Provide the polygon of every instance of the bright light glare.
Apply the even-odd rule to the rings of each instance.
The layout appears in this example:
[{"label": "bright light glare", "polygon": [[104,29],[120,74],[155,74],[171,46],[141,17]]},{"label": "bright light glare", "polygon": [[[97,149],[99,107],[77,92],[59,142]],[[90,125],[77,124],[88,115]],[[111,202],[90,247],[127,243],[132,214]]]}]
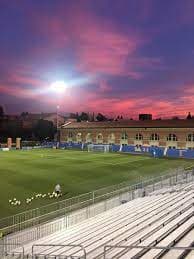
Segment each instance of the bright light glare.
[{"label": "bright light glare", "polygon": [[52,83],[50,87],[50,89],[52,92],[59,93],[63,93],[65,90],[67,86],[66,85],[64,81],[57,81],[53,83]]}]

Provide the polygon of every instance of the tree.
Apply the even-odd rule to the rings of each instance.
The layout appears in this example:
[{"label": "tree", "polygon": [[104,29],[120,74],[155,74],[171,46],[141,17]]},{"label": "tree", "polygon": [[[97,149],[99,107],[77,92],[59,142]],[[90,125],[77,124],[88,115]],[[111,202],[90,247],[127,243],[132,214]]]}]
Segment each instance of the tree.
[{"label": "tree", "polygon": [[99,113],[98,113],[96,117],[97,121],[107,121],[107,119],[103,114]]},{"label": "tree", "polygon": [[76,112],[76,114],[74,113],[70,113],[69,118],[76,119],[77,119],[77,115],[78,116]]},{"label": "tree", "polygon": [[81,122],[81,121],[78,111],[77,113],[76,111],[75,118],[77,121],[77,122]]},{"label": "tree", "polygon": [[87,113],[84,112],[83,111],[79,117],[80,120],[83,121],[88,121],[89,119],[89,117]]},{"label": "tree", "polygon": [[173,118],[172,116],[172,120],[179,120],[179,117],[178,116],[174,116]]},{"label": "tree", "polygon": [[0,106],[0,117],[3,117],[4,115],[4,111],[3,106]]},{"label": "tree", "polygon": [[36,124],[33,130],[33,132],[36,138],[41,141],[47,139],[52,139],[54,138],[55,128],[53,124],[53,122],[41,119],[36,123]]},{"label": "tree", "polygon": [[23,117],[28,116],[30,114],[27,112],[22,112],[21,115]]},{"label": "tree", "polygon": [[92,123],[93,122],[95,121],[95,116],[94,111],[91,118]]},{"label": "tree", "polygon": [[16,139],[18,137],[22,137],[23,132],[21,123],[19,122],[21,121],[15,120],[7,120],[5,123],[4,133],[3,135],[7,137],[12,137],[10,138]]},{"label": "tree", "polygon": [[189,111],[187,118],[186,117],[187,120],[192,119],[191,113]]}]

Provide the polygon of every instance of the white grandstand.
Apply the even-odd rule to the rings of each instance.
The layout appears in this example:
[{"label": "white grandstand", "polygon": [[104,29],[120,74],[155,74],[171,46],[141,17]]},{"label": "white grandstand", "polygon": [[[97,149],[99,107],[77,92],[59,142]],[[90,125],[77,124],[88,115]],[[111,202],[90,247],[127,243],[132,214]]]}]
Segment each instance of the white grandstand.
[{"label": "white grandstand", "polygon": [[[31,242],[28,242],[22,246],[10,250],[5,258],[24,258],[49,259],[53,258],[58,259],[79,259],[95,259],[108,259],[115,258],[128,259],[132,258],[135,259],[140,258],[144,259],[161,258],[167,259],[178,258],[194,258],[194,184],[193,179],[186,183],[177,184],[173,186],[159,189],[148,194],[144,197],[140,197],[110,209],[97,215],[81,221],[79,223],[72,226]],[[6,242],[11,242],[11,239]],[[16,244],[18,239],[15,239]]]}]

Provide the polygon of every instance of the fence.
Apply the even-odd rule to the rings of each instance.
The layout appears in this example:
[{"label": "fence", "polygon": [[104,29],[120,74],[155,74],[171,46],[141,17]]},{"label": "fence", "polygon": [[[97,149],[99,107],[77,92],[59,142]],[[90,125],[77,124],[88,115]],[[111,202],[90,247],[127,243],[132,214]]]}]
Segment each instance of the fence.
[{"label": "fence", "polygon": [[[87,193],[74,197],[67,199],[34,209],[23,212],[10,217],[4,218],[0,220],[0,232],[3,236],[12,233],[50,221],[56,218],[61,217],[71,212],[91,205],[118,195],[123,193],[132,191],[140,188],[147,187],[147,193],[149,193],[153,186],[153,189],[161,188],[166,185],[169,180],[171,185],[177,182],[181,182],[182,180],[187,179],[189,175],[193,175],[193,171],[185,171],[181,168],[176,170],[176,171],[146,180],[142,180],[135,184],[131,185],[126,182],[111,186],[99,189],[92,192]],[[167,181],[167,183],[164,182]]]},{"label": "fence", "polygon": [[[78,204],[75,204],[78,210],[71,212],[74,205],[70,206],[70,208],[65,208],[70,211],[59,218],[49,222],[32,227],[22,231],[5,236],[2,240],[3,243],[10,243],[14,245],[12,247],[4,248],[10,251],[16,248],[18,243],[25,244],[39,239],[61,230],[66,229],[71,226],[84,220],[92,217],[98,214],[120,205],[121,203],[132,200],[136,198],[141,197],[159,189],[164,188],[168,188],[170,187],[169,191],[173,190],[172,189],[172,185],[180,184],[180,185],[187,182],[194,181],[194,175],[192,171],[182,172],[182,171],[169,175],[165,175],[145,181],[140,182],[136,184],[129,186],[124,186],[124,184],[120,184],[119,189],[114,186],[108,188],[109,192],[104,194],[103,193],[108,189],[106,188],[91,193],[90,200],[84,201]],[[34,219],[35,223],[42,222],[42,216],[45,221],[49,215],[44,215]],[[26,222],[22,222],[15,225],[14,228],[17,229],[23,229],[23,225]],[[9,231],[13,226],[7,228],[9,229]],[[66,210],[62,209],[63,213]]]},{"label": "fence", "polygon": [[[0,245],[0,253],[1,259],[3,255],[5,258],[8,254],[7,255],[7,251],[11,250],[8,248],[16,247],[14,246],[20,247],[20,252],[17,253],[20,255],[20,258],[24,258],[24,246],[23,248],[22,244],[13,243],[9,243],[1,242]],[[14,257],[14,254],[13,255]]]}]

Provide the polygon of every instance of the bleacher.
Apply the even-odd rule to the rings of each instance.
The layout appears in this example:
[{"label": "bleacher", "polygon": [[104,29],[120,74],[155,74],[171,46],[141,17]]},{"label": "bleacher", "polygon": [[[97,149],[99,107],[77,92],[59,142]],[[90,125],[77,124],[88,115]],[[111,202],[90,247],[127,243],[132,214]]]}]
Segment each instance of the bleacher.
[{"label": "bleacher", "polygon": [[[24,245],[24,254],[30,259],[32,255],[32,246],[34,258],[39,259],[47,258],[48,259],[54,258],[58,259],[73,258],[102,259],[119,258],[123,259],[136,258],[142,258],[146,259],[157,258],[185,258],[194,258],[194,250],[179,249],[169,249],[172,247],[187,247],[194,246],[194,182],[179,184],[172,187],[158,190],[151,193],[147,196],[133,200],[109,210],[96,216],[92,217],[64,230],[60,231]],[[9,252],[16,255],[21,254],[21,247]],[[162,247],[168,247],[168,249],[152,249],[147,246]],[[135,248],[130,246],[142,246],[142,248]],[[106,254],[103,253],[106,246]],[[86,256],[83,255],[85,250]]]}]

